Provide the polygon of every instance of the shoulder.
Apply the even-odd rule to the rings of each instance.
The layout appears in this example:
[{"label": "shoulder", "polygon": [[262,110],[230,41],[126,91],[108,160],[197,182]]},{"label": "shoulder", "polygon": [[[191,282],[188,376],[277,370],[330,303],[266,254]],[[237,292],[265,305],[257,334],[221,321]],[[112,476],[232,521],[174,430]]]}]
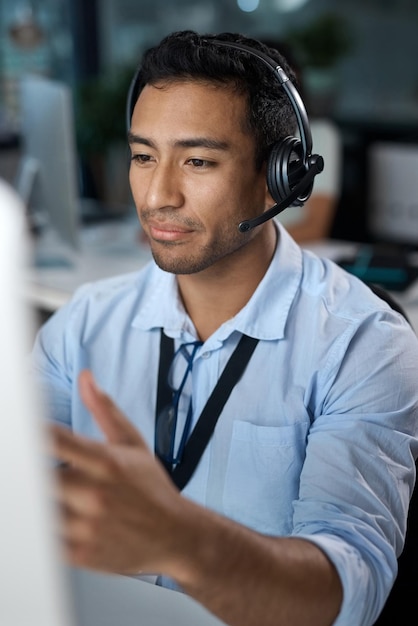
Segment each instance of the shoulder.
[{"label": "shoulder", "polygon": [[137,312],[141,302],[145,300],[147,292],[156,281],[154,268],[152,262],[139,271],[115,276],[84,284],[75,291],[69,302],[54,314],[45,325],[44,332],[48,331],[56,333],[82,333],[91,332],[92,328],[109,323],[114,319],[129,321]]},{"label": "shoulder", "polygon": [[113,305],[115,301],[121,305],[129,300],[140,292],[145,282],[144,279],[148,272],[144,269],[139,272],[134,272],[103,279],[93,282],[84,284],[75,291],[67,307],[68,311],[73,311],[84,307],[88,307],[99,310],[109,305]]},{"label": "shoulder", "polygon": [[404,327],[414,336],[414,332],[403,316],[392,303],[391,298],[382,297],[384,292],[378,294],[360,279],[347,272],[330,259],[322,258],[307,250],[302,250],[303,264],[303,277],[301,285],[301,300],[307,299],[319,309],[323,308],[331,318],[338,319],[349,326],[358,327],[366,324],[372,327],[379,327],[378,323],[386,320],[392,323],[391,329]]},{"label": "shoulder", "polygon": [[82,301],[104,301],[118,297],[122,297],[126,294],[131,294],[134,290],[138,289],[143,281],[143,277],[148,272],[141,270],[98,280],[93,282],[86,283],[80,286],[74,293],[69,304],[73,306]]}]

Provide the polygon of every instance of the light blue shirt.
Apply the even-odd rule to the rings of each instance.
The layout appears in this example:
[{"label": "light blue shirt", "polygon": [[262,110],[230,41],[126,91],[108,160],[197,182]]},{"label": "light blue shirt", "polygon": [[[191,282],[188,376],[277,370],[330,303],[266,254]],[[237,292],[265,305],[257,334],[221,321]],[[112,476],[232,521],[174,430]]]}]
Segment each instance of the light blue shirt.
[{"label": "light blue shirt", "polygon": [[[244,374],[232,392],[197,469],[183,493],[187,497],[265,534],[306,537],[322,548],[337,567],[344,589],[343,607],[334,626],[370,625],[375,621],[396,575],[396,558],[403,546],[408,502],[414,483],[414,459],[418,454],[418,340],[406,321],[360,282],[332,263],[300,249],[280,225],[280,242],[270,266],[250,301],[236,316],[223,324],[197,351],[190,380],[195,422],[243,332],[260,340]],[[179,344],[197,339],[195,329],[180,301],[174,275],[163,272],[152,262],[139,272],[80,287],[70,303],[58,311],[41,329],[34,348],[34,363],[45,387],[52,418],[88,436],[102,437],[80,400],[75,379],[80,369],[91,368],[100,386],[111,395],[153,448],[156,394],[161,328]]]}]

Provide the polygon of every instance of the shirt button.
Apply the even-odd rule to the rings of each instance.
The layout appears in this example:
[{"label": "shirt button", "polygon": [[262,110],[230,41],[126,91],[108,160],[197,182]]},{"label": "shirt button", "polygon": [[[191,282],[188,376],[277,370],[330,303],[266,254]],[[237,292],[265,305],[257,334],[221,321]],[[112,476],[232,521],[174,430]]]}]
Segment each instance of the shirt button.
[{"label": "shirt button", "polygon": [[203,353],[202,352],[201,358],[206,359],[210,358],[211,354],[212,353],[208,351]]}]

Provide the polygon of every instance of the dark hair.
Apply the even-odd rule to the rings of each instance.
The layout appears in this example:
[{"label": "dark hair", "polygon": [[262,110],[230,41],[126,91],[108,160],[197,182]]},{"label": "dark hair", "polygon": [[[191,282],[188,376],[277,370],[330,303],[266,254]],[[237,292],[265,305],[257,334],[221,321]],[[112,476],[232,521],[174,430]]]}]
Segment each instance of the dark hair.
[{"label": "dark hair", "polygon": [[265,53],[280,65],[292,82],[296,84],[296,77],[288,62],[276,49],[272,49],[257,40],[233,33],[209,34],[205,35],[189,30],[175,32],[167,36],[158,44],[145,52],[136,80],[131,102],[136,101],[145,85],[154,84],[160,81],[198,80],[222,84],[234,89],[245,96],[248,102],[248,117],[246,121],[246,130],[254,134],[256,142],[256,163],[258,167],[265,161],[273,144],[295,133],[296,119],[291,103],[273,72],[264,63],[245,51],[224,47],[211,43],[215,39],[240,43]]},{"label": "dark hair", "polygon": [[269,48],[276,50],[285,58],[295,74],[296,80],[295,85],[297,88],[299,93],[306,107],[306,98],[305,87],[303,83],[303,70],[293,48],[288,41],[276,39],[269,37],[259,37],[260,41]]}]

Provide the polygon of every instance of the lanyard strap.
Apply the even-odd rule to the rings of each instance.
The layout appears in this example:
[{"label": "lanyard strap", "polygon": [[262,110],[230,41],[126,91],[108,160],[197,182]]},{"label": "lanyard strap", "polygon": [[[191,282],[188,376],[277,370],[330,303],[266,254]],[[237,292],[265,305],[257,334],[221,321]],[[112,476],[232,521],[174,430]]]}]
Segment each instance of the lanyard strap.
[{"label": "lanyard strap", "polygon": [[[242,335],[241,339],[227,363],[194,428],[186,444],[181,462],[173,468],[163,460],[160,459],[176,485],[180,491],[184,488],[192,475],[210,439],[223,408],[233,388],[242,375],[259,340],[246,335]],[[167,383],[168,371],[174,355],[174,340],[166,336],[161,329],[160,354],[156,410],[156,416],[171,401],[172,391]]]}]

